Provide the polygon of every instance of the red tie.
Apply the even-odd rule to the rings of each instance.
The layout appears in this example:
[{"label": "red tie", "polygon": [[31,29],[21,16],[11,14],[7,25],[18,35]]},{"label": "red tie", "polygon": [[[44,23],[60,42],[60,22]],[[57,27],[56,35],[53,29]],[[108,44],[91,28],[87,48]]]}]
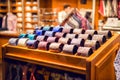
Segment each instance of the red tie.
[{"label": "red tie", "polygon": [[34,67],[33,65],[31,73],[30,80],[36,80],[34,74],[34,73],[36,69],[35,65]]}]

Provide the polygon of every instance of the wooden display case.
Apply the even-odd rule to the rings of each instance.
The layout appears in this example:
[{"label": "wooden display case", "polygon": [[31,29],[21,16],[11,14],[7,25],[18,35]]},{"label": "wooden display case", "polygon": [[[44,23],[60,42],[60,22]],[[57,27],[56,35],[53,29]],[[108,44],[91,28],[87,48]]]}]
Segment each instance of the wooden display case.
[{"label": "wooden display case", "polygon": [[0,61],[2,58],[2,45],[6,44],[10,38],[14,37],[18,37],[20,35],[18,33],[9,31],[0,31]]},{"label": "wooden display case", "polygon": [[[5,59],[10,59],[27,62],[30,63],[40,65],[49,67],[61,70],[73,72],[79,74],[85,75],[86,76],[86,80],[115,80],[115,73],[113,65],[113,63],[116,53],[119,48],[120,35],[118,34],[113,34],[113,36],[104,43],[100,48],[95,51],[94,52],[93,54],[88,57],[79,56],[71,55],[60,53],[55,53],[48,51],[41,50],[35,49],[29,49],[26,47],[13,46],[6,44],[2,46],[3,61],[5,61]],[[5,67],[2,68],[4,68],[3,70],[5,71]],[[5,75],[4,76],[5,78]]]}]

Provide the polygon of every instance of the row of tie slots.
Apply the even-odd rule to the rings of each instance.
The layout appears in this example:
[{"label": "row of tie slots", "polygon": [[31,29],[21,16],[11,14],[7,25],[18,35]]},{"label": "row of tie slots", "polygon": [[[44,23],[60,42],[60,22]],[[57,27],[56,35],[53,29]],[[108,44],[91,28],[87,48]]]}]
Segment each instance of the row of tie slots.
[{"label": "row of tie slots", "polygon": [[[100,44],[104,44],[102,43],[106,42],[107,38],[108,40],[109,38],[101,34],[92,34],[94,35],[88,34],[72,34],[68,33],[56,32],[50,31],[46,31],[45,30],[44,35],[42,31],[40,32],[35,33],[37,34],[20,34],[19,38],[29,38],[31,40],[36,40],[40,41],[39,38],[39,36],[44,36],[56,38],[64,38],[62,39],[66,38],[75,39],[73,38],[77,39],[81,38],[87,40],[96,40],[100,42]],[[47,41],[47,39],[44,40]],[[54,42],[54,41],[53,40],[53,42]],[[56,40],[56,42],[57,42],[57,41]],[[68,44],[69,44],[69,43],[68,42]]]},{"label": "row of tie slots", "polygon": [[62,72],[55,70],[51,70],[50,67],[48,71],[46,68],[38,66],[31,64],[33,65],[29,64],[24,65],[20,64],[15,64],[9,63],[9,65],[7,69],[8,69],[6,73],[6,79],[4,80],[84,80],[85,78],[85,76],[83,75],[74,74],[69,72],[62,71]]},{"label": "row of tie slots", "polygon": [[108,38],[112,37],[112,35],[111,31],[101,31],[91,30],[87,30],[74,28],[74,29],[70,27],[64,27],[58,26],[54,27],[46,26],[45,27],[37,28],[34,30],[33,34],[40,35],[44,34],[45,31],[53,32],[57,32],[68,33],[73,34],[71,33],[76,34],[88,34],[92,35],[95,34],[104,35]]},{"label": "row of tie slots", "polygon": [[[74,39],[66,38],[62,38],[64,37],[59,38],[55,37],[41,36],[37,36],[36,40],[30,40],[30,39],[26,37],[27,38],[13,38],[9,39],[9,44],[12,45],[22,46],[27,47],[33,49],[37,49],[35,48],[42,50],[48,50],[52,52],[60,52],[67,53],[75,55],[88,56],[92,54],[93,52],[93,50],[95,50],[99,48],[100,46],[100,45],[99,41],[95,40],[87,40],[80,38],[72,38]],[[105,39],[104,38],[105,38],[104,36],[102,42],[103,41],[107,40]]]}]

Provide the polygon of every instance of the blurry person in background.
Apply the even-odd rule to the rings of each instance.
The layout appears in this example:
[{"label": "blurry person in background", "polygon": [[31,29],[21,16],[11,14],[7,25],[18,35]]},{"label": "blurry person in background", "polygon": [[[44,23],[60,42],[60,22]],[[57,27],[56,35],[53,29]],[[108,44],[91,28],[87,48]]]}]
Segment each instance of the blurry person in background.
[{"label": "blurry person in background", "polygon": [[86,12],[85,17],[89,22],[90,23],[92,23],[91,12]]},{"label": "blurry person in background", "polygon": [[59,24],[64,20],[71,10],[71,6],[67,4],[65,6],[64,4],[63,10],[58,13],[58,22]]}]

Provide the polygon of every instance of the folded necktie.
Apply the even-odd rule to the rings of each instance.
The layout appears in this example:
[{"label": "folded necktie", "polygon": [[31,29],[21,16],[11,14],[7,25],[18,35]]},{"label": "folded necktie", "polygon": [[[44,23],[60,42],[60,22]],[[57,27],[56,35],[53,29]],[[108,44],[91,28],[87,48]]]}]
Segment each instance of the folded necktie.
[{"label": "folded necktie", "polygon": [[71,40],[70,38],[65,38],[61,37],[60,39],[59,37],[58,43],[69,44],[70,44]]},{"label": "folded necktie", "polygon": [[85,40],[81,38],[73,38],[70,43],[70,44],[78,46],[84,46],[84,44]]},{"label": "folded necktie", "polygon": [[103,35],[93,35],[92,40],[96,40],[100,42],[100,44],[102,44],[106,42],[106,37]]},{"label": "folded necktie", "polygon": [[85,30],[83,29],[79,29],[75,28],[74,30],[73,28],[73,33],[76,34],[84,34],[85,32]]},{"label": "folded necktie", "polygon": [[54,42],[52,43],[51,43],[49,47],[49,51],[54,52],[56,52],[57,53],[62,51],[64,45],[62,43],[58,43]]},{"label": "folded necktie", "polygon": [[98,31],[98,34],[101,35],[105,35],[107,39],[108,38],[112,37],[112,32],[110,31]]},{"label": "folded necktie", "polygon": [[74,55],[77,51],[78,47],[75,45],[71,45],[65,44],[63,47],[63,51],[62,52],[67,54],[71,54]]},{"label": "folded necktie", "polygon": [[98,49],[100,46],[100,45],[99,41],[95,40],[85,40],[84,46],[86,47],[90,47],[94,50]]},{"label": "folded necktie", "polygon": [[89,34],[80,34],[79,33],[78,38],[82,38],[86,40],[87,39],[91,40],[92,38],[93,37]]},{"label": "folded necktie", "polygon": [[32,49],[36,49],[38,46],[39,41],[37,40],[28,40],[26,43],[26,45],[27,47]]},{"label": "folded necktie", "polygon": [[18,38],[10,38],[8,42],[11,46],[12,45],[16,46],[18,42]]},{"label": "folded necktie", "polygon": [[73,34],[67,33],[65,37],[66,38],[71,38],[69,39],[76,38],[79,36],[77,34]]},{"label": "folded necktie", "polygon": [[88,47],[78,47],[78,49],[76,55],[79,56],[86,56],[86,57],[91,55],[93,52],[92,48]]},{"label": "folded necktie", "polygon": [[40,41],[38,45],[38,49],[43,50],[48,50],[49,48],[50,43],[49,42],[41,41]]}]

